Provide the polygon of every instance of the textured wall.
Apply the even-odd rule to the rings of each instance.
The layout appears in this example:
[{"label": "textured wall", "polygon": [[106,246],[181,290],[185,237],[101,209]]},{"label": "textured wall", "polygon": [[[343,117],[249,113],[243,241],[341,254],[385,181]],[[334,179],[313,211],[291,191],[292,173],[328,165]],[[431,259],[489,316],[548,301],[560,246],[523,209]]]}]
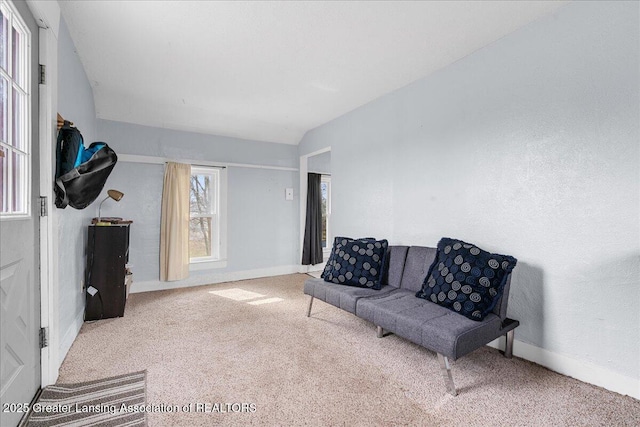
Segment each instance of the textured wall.
[{"label": "textured wall", "polygon": [[332,215],[331,219],[333,236],[340,236],[390,238],[393,230],[392,202],[394,170],[390,167],[394,149],[392,142],[397,126],[392,125],[394,105],[386,102],[372,102],[325,125],[308,132],[300,143],[299,154],[304,155],[331,145]]},{"label": "textured wall", "polygon": [[327,152],[312,156],[308,158],[308,171],[313,172],[318,172],[324,174],[331,174],[331,152],[329,151]]},{"label": "textured wall", "polygon": [[[164,167],[160,165],[118,162],[113,170],[109,184],[105,189],[113,188],[121,191],[125,194],[119,203],[110,200],[104,203],[101,215],[106,216],[114,216],[132,220],[133,224],[130,228],[129,262],[132,266],[135,281],[154,280],[159,280],[159,246],[161,202],[163,183]],[[109,139],[101,135],[101,139],[106,140],[110,144]]]},{"label": "textured wall", "polygon": [[[84,210],[76,210],[70,207],[55,210],[54,219],[58,234],[58,254],[60,262],[58,263],[59,305],[60,357],[64,357],[77,332],[78,318],[82,319],[84,308],[84,294],[81,288],[81,283],[84,279],[87,226],[94,215],[94,205],[97,209],[98,200]],[[64,118],[73,122],[83,135],[86,147],[95,140],[96,132],[96,117],[92,90],[74,46],[65,22],[61,19],[59,32],[58,59],[58,111]]]},{"label": "textured wall", "polygon": [[513,279],[509,315],[522,321],[516,338],[558,354],[594,364],[634,379],[640,375],[639,362],[640,239],[639,54],[639,5],[633,2],[575,2],[438,72],[356,110],[307,134],[300,145],[300,155],[331,145],[334,198],[333,218],[337,233],[355,236],[372,235],[391,238],[391,243],[435,245],[442,235],[472,241],[486,249],[511,254],[520,260]]},{"label": "textured wall", "polygon": [[118,153],[166,157],[174,159],[197,159],[235,163],[251,164],[298,168],[297,147],[292,145],[245,140],[236,138],[150,127],[127,123],[98,119],[98,134]]},{"label": "textured wall", "polygon": [[[227,169],[228,232],[227,245],[228,264],[226,268],[192,272],[191,276],[216,274],[298,264],[298,201],[298,172],[292,171],[231,167]],[[220,162],[228,162],[290,167],[297,167],[297,147],[284,144],[274,144],[162,129],[110,121],[98,120],[99,136],[119,154],[132,154]],[[125,192],[125,197],[118,203],[104,203],[102,211],[103,216],[116,216],[134,220],[131,232],[130,261],[133,267],[135,281],[157,281],[159,277],[159,231],[164,165],[119,162],[112,173],[108,188],[115,188]],[[293,188],[297,200],[285,201],[286,187]]]}]

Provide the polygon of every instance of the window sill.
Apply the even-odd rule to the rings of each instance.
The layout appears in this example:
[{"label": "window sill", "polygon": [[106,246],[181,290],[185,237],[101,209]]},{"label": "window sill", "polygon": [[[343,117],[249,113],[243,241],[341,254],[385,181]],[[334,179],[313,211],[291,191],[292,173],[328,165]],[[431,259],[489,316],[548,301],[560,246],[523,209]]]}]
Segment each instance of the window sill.
[{"label": "window sill", "polygon": [[4,221],[7,220],[11,221],[18,220],[28,220],[32,219],[32,216],[28,214],[0,214],[0,220]]},{"label": "window sill", "polygon": [[189,267],[189,271],[197,271],[214,269],[223,268],[227,267],[227,259],[211,261],[204,261],[192,262]]}]

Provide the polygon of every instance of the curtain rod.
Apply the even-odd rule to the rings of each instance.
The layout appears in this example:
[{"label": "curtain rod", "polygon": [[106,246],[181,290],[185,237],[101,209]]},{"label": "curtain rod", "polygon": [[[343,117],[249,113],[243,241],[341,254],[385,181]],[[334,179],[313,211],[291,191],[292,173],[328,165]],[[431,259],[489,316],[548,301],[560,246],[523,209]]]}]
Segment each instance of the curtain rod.
[{"label": "curtain rod", "polygon": [[286,171],[297,172],[297,168],[263,165],[262,165],[221,162],[210,162],[193,159],[172,159],[161,157],[139,155],[123,154],[118,154],[118,161],[135,163],[154,164],[163,165],[168,162],[174,162],[185,163],[196,166],[227,168],[237,167],[240,168],[248,168]]},{"label": "curtain rod", "polygon": [[216,168],[225,169],[228,167],[224,165],[216,165],[198,164],[185,162],[173,161],[167,161],[163,164],[174,163],[179,163],[188,164],[193,167],[203,167]]}]

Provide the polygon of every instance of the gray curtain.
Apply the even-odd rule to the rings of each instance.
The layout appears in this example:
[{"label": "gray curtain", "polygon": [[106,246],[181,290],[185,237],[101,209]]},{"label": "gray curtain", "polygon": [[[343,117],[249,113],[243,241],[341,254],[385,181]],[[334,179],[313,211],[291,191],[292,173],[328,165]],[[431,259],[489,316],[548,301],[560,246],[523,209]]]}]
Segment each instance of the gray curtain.
[{"label": "gray curtain", "polygon": [[309,173],[308,178],[306,221],[302,261],[302,265],[311,265],[318,264],[323,262],[322,244],[322,206],[321,183],[321,174]]}]

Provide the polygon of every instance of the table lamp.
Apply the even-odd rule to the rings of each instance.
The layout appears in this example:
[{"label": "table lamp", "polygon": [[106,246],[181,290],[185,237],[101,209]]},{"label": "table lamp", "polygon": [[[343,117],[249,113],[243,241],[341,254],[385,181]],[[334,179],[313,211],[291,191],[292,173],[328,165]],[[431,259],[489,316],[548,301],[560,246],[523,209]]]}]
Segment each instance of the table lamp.
[{"label": "table lamp", "polygon": [[110,198],[117,202],[121,200],[124,195],[124,193],[114,189],[109,189],[107,192],[108,195],[101,202],[99,206],[99,211],[98,220],[96,225],[108,225],[108,223],[102,223],[101,220],[101,207],[104,202],[108,199]]}]

